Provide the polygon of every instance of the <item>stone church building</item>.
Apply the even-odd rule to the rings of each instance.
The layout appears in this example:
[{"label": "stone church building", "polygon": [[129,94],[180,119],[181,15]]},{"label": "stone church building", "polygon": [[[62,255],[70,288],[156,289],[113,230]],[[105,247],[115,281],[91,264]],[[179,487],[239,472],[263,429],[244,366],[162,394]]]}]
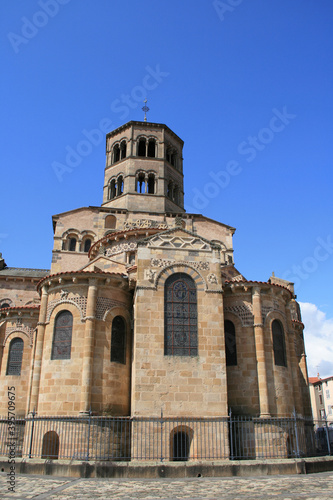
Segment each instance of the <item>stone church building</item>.
[{"label": "stone church building", "polygon": [[78,416],[91,411],[93,415],[156,417],[162,413],[168,417],[216,417],[230,414],[263,417],[307,416],[311,415],[302,322],[292,283],[271,276],[267,282],[249,281],[235,267],[233,251],[233,227],[198,214],[186,213],[184,209],[183,141],[164,124],[130,121],[106,135],[106,161],[102,205],[78,208],[53,216],[54,240],[51,270],[39,270],[8,267],[0,256],[0,415],[7,414],[7,387],[15,387],[17,418],[35,411],[40,416]]}]

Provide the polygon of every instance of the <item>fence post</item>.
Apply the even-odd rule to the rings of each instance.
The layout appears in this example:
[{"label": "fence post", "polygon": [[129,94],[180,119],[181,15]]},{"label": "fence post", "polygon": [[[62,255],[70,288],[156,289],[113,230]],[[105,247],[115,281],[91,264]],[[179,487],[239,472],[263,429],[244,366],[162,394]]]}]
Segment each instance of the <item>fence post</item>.
[{"label": "fence post", "polygon": [[35,409],[34,409],[31,415],[32,415],[32,419],[31,434],[30,438],[29,453],[28,457],[31,458],[32,458],[32,445],[33,441],[34,427],[34,418],[36,414]]},{"label": "fence post", "polygon": [[160,420],[161,426],[160,431],[161,429],[161,436],[160,440],[161,450],[161,455],[160,460],[162,463],[164,458],[163,455],[163,411],[161,408],[161,416]]},{"label": "fence post", "polygon": [[232,412],[230,408],[229,415],[230,421],[229,426],[230,432],[229,430],[230,442],[230,459],[233,460],[234,458],[233,441],[233,436],[232,419]]},{"label": "fence post", "polygon": [[87,450],[86,461],[89,461],[89,454],[90,448],[89,450],[90,440],[90,435],[91,417],[92,413],[90,408],[89,412],[88,423],[88,435]]},{"label": "fence post", "polygon": [[300,458],[299,440],[298,437],[297,419],[297,417],[296,411],[294,408],[294,414],[293,412],[294,420],[295,435],[296,443],[296,457],[299,458]]},{"label": "fence post", "polygon": [[332,455],[331,454],[330,437],[329,434],[327,422],[327,420],[326,411],[324,415],[325,425],[325,430],[327,442],[328,450],[328,455]]}]

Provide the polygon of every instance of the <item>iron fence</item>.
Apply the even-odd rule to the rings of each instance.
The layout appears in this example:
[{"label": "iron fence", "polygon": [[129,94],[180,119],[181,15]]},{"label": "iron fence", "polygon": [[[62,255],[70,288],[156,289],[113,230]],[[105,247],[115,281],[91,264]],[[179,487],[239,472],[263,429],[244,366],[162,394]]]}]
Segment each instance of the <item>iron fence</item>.
[{"label": "iron fence", "polygon": [[15,446],[15,456],[25,458],[62,459],[122,461],[136,460],[173,461],[198,460],[299,458],[307,456],[328,455],[333,454],[333,425],[329,425],[326,420],[316,421],[299,418],[295,415],[289,418],[260,418],[235,416],[211,418],[164,418],[124,417],[109,417],[88,415],[77,417],[44,417],[33,414],[25,418],[13,421],[0,417],[0,455],[8,457],[9,451],[13,454],[13,442]]}]

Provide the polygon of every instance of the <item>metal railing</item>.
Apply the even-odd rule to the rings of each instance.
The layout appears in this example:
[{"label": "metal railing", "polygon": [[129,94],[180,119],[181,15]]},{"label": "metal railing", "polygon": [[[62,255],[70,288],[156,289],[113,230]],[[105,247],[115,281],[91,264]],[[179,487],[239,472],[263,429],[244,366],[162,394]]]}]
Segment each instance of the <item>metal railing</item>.
[{"label": "metal railing", "polygon": [[23,419],[13,421],[0,417],[0,455],[8,456],[9,452],[24,458],[62,459],[124,461],[134,460],[175,461],[198,460],[229,460],[280,458],[298,458],[307,456],[328,455],[333,454],[333,425],[329,425],[326,420],[317,421],[299,418],[295,415],[288,418],[260,418],[235,416],[210,418],[169,418],[121,417],[94,416],[90,415],[75,417],[46,417],[33,414]]}]

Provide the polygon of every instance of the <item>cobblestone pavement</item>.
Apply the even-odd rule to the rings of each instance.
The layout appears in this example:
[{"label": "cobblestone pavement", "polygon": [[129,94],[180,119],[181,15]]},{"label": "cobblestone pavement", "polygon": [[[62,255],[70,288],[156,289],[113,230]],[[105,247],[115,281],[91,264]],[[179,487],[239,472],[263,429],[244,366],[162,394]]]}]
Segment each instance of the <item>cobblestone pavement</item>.
[{"label": "cobblestone pavement", "polygon": [[333,500],[333,472],[306,475],[273,476],[241,478],[213,478],[167,479],[146,480],[142,479],[86,479],[56,478],[48,476],[16,475],[16,483],[15,492],[8,491],[7,477],[5,473],[0,473],[1,500],[22,500],[31,499],[42,500],[46,499],[55,500],[83,500],[87,499],[134,500],[144,499],[149,500],[250,500]]}]

